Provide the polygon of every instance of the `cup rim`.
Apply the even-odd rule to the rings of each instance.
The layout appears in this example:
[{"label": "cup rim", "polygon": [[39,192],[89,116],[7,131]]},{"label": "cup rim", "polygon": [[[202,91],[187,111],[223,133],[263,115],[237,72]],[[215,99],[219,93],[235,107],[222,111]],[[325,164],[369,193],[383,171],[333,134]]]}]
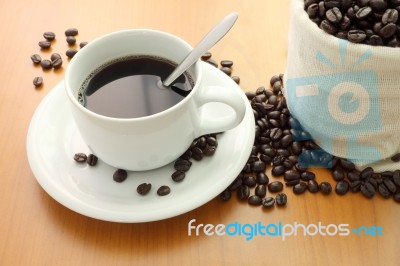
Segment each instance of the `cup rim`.
[{"label": "cup rim", "polygon": [[96,38],[85,46],[72,58],[67,67],[64,82],[64,87],[71,102],[82,112],[94,118],[110,122],[126,123],[136,121],[142,121],[156,119],[174,111],[187,103],[193,96],[200,85],[200,83],[202,76],[202,70],[199,58],[192,66],[196,71],[196,77],[194,85],[190,93],[181,100],[181,101],[169,108],[160,112],[146,116],[130,118],[120,118],[101,115],[86,108],[78,102],[77,98],[73,95],[72,90],[69,85],[69,81],[71,77],[71,68],[74,67],[76,61],[81,60],[80,57],[84,56],[91,47],[104,40],[105,38],[110,39],[114,38],[119,35],[123,35],[129,33],[148,33],[161,35],[161,36],[174,39],[180,42],[190,50],[194,48],[185,41],[179,37],[170,33],[152,29],[143,29],[126,29],[113,32],[100,36]]}]

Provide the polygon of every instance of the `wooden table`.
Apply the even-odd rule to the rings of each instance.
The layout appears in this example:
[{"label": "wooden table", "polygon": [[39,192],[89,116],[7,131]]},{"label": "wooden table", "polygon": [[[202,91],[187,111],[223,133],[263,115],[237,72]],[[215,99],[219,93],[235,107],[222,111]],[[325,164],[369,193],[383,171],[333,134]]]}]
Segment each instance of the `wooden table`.
[{"label": "wooden table", "polygon": [[[64,55],[67,45],[64,39],[64,30],[70,27],[79,28],[78,42],[92,40],[96,37],[117,30],[131,28],[149,28],[170,32],[183,38],[193,45],[222,17],[232,11],[239,11],[240,17],[232,31],[211,50],[216,60],[229,59],[234,61],[234,74],[241,77],[240,87],[245,91],[253,91],[260,86],[267,86],[272,75],[284,72],[286,64],[287,38],[289,19],[289,0],[255,1],[222,0],[216,1],[167,0],[94,1],[12,1],[2,0],[0,4],[0,49],[1,53],[0,76],[0,149],[2,153],[0,164],[1,173],[0,192],[0,265],[354,265],[398,265],[400,258],[398,247],[400,236],[400,206],[392,200],[385,200],[378,196],[369,201],[360,194],[349,194],[343,197],[333,194],[329,196],[307,194],[298,196],[287,190],[289,202],[286,208],[276,208],[266,211],[239,201],[234,197],[227,203],[215,198],[203,206],[180,216],[157,222],[134,224],[123,224],[107,222],[85,217],[70,210],[53,200],[40,186],[35,179],[28,163],[26,152],[26,139],[28,127],[33,113],[40,102],[55,85],[63,79],[68,62]],[[301,235],[289,237],[283,241],[280,237],[258,236],[247,242],[244,236],[207,236],[203,233],[199,236],[188,236],[188,222],[196,218],[196,224],[258,223],[311,224],[349,224],[349,228],[363,226],[379,226],[383,228],[383,236],[305,236]],[[52,51],[63,53],[64,62],[62,70],[43,72],[41,68],[33,65],[29,57],[36,52],[48,57]],[[37,45],[45,31],[53,31],[58,35],[51,52],[40,51]],[[44,86],[38,90],[33,87],[32,81],[35,76],[44,76]],[[319,181],[332,179],[326,172],[317,171]]]}]

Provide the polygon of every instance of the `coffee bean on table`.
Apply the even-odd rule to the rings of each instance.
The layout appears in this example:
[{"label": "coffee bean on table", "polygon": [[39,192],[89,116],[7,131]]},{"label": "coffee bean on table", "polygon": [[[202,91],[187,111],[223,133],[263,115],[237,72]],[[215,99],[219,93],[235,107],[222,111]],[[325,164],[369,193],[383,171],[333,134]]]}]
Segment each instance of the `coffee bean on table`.
[{"label": "coffee bean on table", "polygon": [[[256,174],[256,180],[257,184],[262,185],[267,185],[269,183],[269,179],[267,175],[265,173],[261,172]],[[400,182],[400,179],[399,180]]]},{"label": "coffee bean on table", "polygon": [[309,171],[305,171],[306,172],[302,172],[300,175],[301,180],[305,181],[314,180],[315,178],[315,174]]},{"label": "coffee bean on table", "polygon": [[265,208],[270,208],[274,206],[275,204],[275,199],[272,197],[267,197],[263,199],[262,202],[262,206]]},{"label": "coffee bean on table", "polygon": [[387,9],[384,13],[382,17],[382,23],[385,25],[389,23],[396,23],[398,19],[398,11],[395,9]]},{"label": "coffee bean on table", "polygon": [[58,53],[53,53],[50,58],[52,60],[50,61],[55,61],[57,59],[61,59],[61,55]]},{"label": "coffee bean on table", "polygon": [[347,35],[349,41],[355,43],[360,43],[364,41],[367,37],[365,31],[361,30],[350,30]]},{"label": "coffee bean on table", "polygon": [[43,78],[41,77],[35,77],[33,80],[33,85],[36,87],[38,87],[42,85],[43,83]]},{"label": "coffee bean on table", "polygon": [[345,180],[340,180],[336,185],[335,190],[336,194],[341,195],[345,195],[349,190],[349,183]]},{"label": "coffee bean on table", "polygon": [[145,195],[148,194],[148,193],[151,189],[152,185],[149,183],[144,183],[140,184],[137,188],[137,193],[141,195]]},{"label": "coffee bean on table", "polygon": [[255,195],[256,195],[262,198],[265,197],[266,193],[266,186],[264,185],[257,185],[255,189]]},{"label": "coffee bean on table", "polygon": [[393,155],[391,158],[392,161],[395,162],[400,162],[400,153],[396,153],[398,154]]},{"label": "coffee bean on table", "polygon": [[328,21],[335,24],[340,22],[341,21],[343,17],[341,11],[336,7],[333,8],[326,11],[326,17]]},{"label": "coffee bean on table", "polygon": [[397,190],[395,183],[390,179],[389,178],[385,178],[383,181],[383,183],[391,193],[395,193]]},{"label": "coffee bean on table", "polygon": [[241,200],[247,200],[250,194],[250,190],[248,186],[244,185],[241,185],[238,190],[237,193],[238,198]]},{"label": "coffee bean on table", "polygon": [[378,191],[381,196],[385,198],[389,198],[391,196],[391,192],[388,189],[384,184],[379,184],[378,187]]},{"label": "coffee bean on table", "polygon": [[362,185],[361,184],[360,190],[363,195],[368,198],[372,198],[374,195],[376,191],[376,190],[372,184],[368,182],[367,182]]},{"label": "coffee bean on table", "polygon": [[76,49],[72,48],[68,49],[66,52],[66,56],[69,58],[73,58],[78,51]]},{"label": "coffee bean on table", "polygon": [[41,64],[42,69],[47,70],[52,68],[52,62],[50,60],[46,59],[42,60],[40,64]]},{"label": "coffee bean on table", "polygon": [[179,159],[176,162],[175,160],[174,166],[175,170],[180,171],[186,172],[190,169],[191,165],[191,162],[189,160]]},{"label": "coffee bean on table", "polygon": [[40,55],[36,54],[33,54],[31,57],[31,59],[34,64],[38,64],[40,63],[42,59],[41,59]]},{"label": "coffee bean on table", "polygon": [[76,153],[74,156],[74,160],[79,163],[83,163],[86,162],[87,158],[87,155],[83,153]]},{"label": "coffee bean on table", "polygon": [[48,41],[41,41],[37,44],[42,48],[40,49],[49,49],[51,47],[51,43]]},{"label": "coffee bean on table", "polygon": [[231,76],[232,72],[231,68],[227,67],[223,67],[222,66],[221,71],[225,73],[226,75]]},{"label": "coffee bean on table", "polygon": [[287,195],[284,193],[280,193],[276,195],[275,199],[277,206],[285,206],[287,203]]},{"label": "coffee bean on table", "polygon": [[169,187],[165,185],[162,186],[158,188],[160,189],[157,190],[157,194],[160,196],[164,196],[169,194],[171,191],[170,187]]},{"label": "coffee bean on table", "polygon": [[88,44],[88,42],[84,41],[85,42],[80,42],[79,47],[82,48]]},{"label": "coffee bean on table", "polygon": [[260,197],[256,195],[253,195],[248,198],[248,202],[250,205],[257,206],[261,205],[262,201],[262,197],[261,199]]},{"label": "coffee bean on table", "polygon": [[332,173],[333,178],[335,181],[339,181],[344,180],[345,176],[345,175],[344,171],[340,168],[335,168]]},{"label": "coffee bean on table", "polygon": [[61,58],[58,58],[52,61],[52,66],[54,69],[58,69],[61,68],[63,62]]},{"label": "coffee bean on table", "polygon": [[332,189],[332,187],[330,183],[326,182],[321,182],[319,185],[319,190],[320,190],[322,194],[327,195],[329,195],[331,193]]},{"label": "coffee bean on table", "polygon": [[70,45],[74,45],[76,42],[76,38],[73,36],[67,36],[66,38],[66,42]]},{"label": "coffee bean on table", "polygon": [[202,60],[207,60],[211,58],[212,56],[213,55],[209,52],[205,52],[201,57]]},{"label": "coffee bean on table", "polygon": [[224,201],[228,201],[231,197],[231,192],[227,190],[224,190],[224,191],[220,193],[220,199]]},{"label": "coffee bean on table", "polygon": [[358,180],[356,181],[352,181],[350,184],[350,189],[352,192],[356,192],[355,193],[360,191],[361,187],[362,184],[364,184],[360,181]]},{"label": "coffee bean on table", "polygon": [[294,186],[293,187],[293,192],[296,194],[303,194],[308,188],[307,184],[303,182],[301,182],[299,183]]},{"label": "coffee bean on table", "polygon": [[279,181],[273,181],[268,184],[268,191],[273,192],[279,192],[283,190],[283,183]]},{"label": "coffee bean on table", "polygon": [[95,166],[96,165],[98,161],[98,157],[97,156],[93,154],[89,154],[87,157],[87,161],[86,159],[87,164],[91,166]]},{"label": "coffee bean on table", "polygon": [[252,176],[245,176],[242,181],[243,181],[242,183],[247,186],[249,187],[253,187],[256,186],[257,183],[255,178]]},{"label": "coffee bean on table", "polygon": [[49,41],[53,41],[54,40],[56,35],[55,34],[54,32],[44,32],[43,35],[44,38]]},{"label": "coffee bean on table", "polygon": [[242,177],[239,175],[230,185],[228,188],[229,191],[234,191],[238,190],[238,189],[242,184]]},{"label": "coffee bean on table", "polygon": [[224,67],[226,67],[231,68],[233,65],[233,61],[229,60],[223,60],[219,62],[221,63],[220,64]]},{"label": "coffee bean on table", "polygon": [[78,29],[74,28],[68,28],[65,32],[65,36],[76,36],[78,33]]},{"label": "coffee bean on table", "polygon": [[283,165],[278,165],[273,167],[271,172],[273,176],[279,176],[283,175],[286,169],[285,168]]},{"label": "coffee bean on table", "polygon": [[307,185],[309,192],[314,193],[318,192],[319,191],[319,187],[318,183],[314,180],[309,180],[307,184]]}]

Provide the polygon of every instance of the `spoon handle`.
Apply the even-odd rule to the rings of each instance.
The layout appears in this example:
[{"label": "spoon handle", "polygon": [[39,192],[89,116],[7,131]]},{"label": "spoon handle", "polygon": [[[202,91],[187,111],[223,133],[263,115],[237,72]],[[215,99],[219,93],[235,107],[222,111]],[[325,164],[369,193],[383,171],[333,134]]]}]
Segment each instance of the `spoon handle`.
[{"label": "spoon handle", "polygon": [[206,52],[220,40],[232,27],[238,18],[238,13],[234,12],[225,17],[225,18],[211,29],[195,47],[183,60],[173,72],[167,77],[163,83],[164,86],[168,86],[180,76],[185,71],[193,64]]}]

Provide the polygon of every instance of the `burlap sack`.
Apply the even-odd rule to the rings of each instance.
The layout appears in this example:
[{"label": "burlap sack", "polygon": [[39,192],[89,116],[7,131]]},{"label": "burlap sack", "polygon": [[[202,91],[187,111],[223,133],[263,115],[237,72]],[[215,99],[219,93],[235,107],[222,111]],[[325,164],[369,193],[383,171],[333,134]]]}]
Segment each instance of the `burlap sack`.
[{"label": "burlap sack", "polygon": [[382,47],[377,47],[361,44],[355,44],[339,39],[324,32],[314,23],[309,19],[307,14],[304,10],[304,0],[292,0],[287,67],[284,79],[284,94],[287,99],[289,109],[294,116],[324,150],[336,156],[347,158],[355,162],[359,169],[370,166],[379,171],[400,169],[400,163],[395,163],[390,160],[391,156],[400,152],[400,48]]}]

